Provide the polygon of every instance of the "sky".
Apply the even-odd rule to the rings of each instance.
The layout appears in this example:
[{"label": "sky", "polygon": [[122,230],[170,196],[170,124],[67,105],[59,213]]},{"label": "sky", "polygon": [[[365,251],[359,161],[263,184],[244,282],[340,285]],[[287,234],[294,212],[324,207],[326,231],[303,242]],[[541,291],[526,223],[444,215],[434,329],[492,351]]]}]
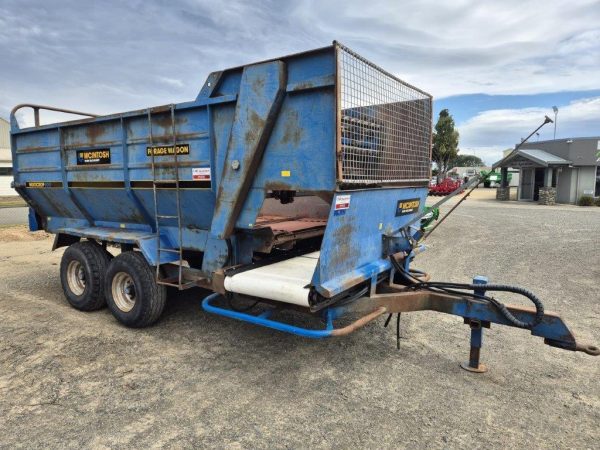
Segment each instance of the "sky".
[{"label": "sky", "polygon": [[[557,138],[600,135],[600,1],[584,0],[503,1],[461,0],[448,1],[358,0],[331,1],[321,0],[206,1],[202,0],[122,1],[0,0],[0,116],[7,118],[13,105],[29,102],[57,106],[100,114],[106,114],[194,99],[209,72],[327,45],[336,39],[394,74],[434,95],[434,114],[447,107],[455,119],[460,135],[460,153],[477,155],[489,164],[500,159],[502,150],[513,146],[540,124],[546,114],[554,118],[551,106],[558,106]],[[533,140],[553,139],[554,125],[546,125]],[[25,124],[32,118],[21,117]]]}]

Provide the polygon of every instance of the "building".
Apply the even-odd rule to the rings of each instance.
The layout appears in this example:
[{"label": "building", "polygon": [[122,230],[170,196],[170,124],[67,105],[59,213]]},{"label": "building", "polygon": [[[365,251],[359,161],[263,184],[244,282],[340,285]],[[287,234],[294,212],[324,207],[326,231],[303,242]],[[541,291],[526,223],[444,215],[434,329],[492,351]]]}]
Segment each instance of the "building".
[{"label": "building", "polygon": [[[583,194],[600,198],[600,137],[591,137],[587,138],[574,138],[526,143],[511,152],[492,166],[501,168],[503,173],[507,173],[509,168],[518,169],[520,174],[517,197],[519,201],[537,201],[544,204],[563,203],[575,203]],[[511,188],[502,186],[498,189],[497,198],[501,200],[507,199]]]},{"label": "building", "polygon": [[13,179],[12,172],[12,161],[10,145],[10,126],[9,122],[2,118],[0,118],[0,196],[13,195],[17,195],[16,191],[12,190],[10,186]]}]

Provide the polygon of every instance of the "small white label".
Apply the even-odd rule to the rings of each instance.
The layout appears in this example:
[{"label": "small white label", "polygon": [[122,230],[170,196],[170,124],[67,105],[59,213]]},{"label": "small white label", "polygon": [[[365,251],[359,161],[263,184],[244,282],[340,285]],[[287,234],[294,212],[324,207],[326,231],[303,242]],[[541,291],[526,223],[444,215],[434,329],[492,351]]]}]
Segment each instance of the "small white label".
[{"label": "small white label", "polygon": [[583,191],[584,195],[592,195],[594,194],[594,190],[585,190]]},{"label": "small white label", "polygon": [[197,168],[192,168],[192,180],[199,181],[207,180],[211,180],[211,176],[210,167],[201,167]]},{"label": "small white label", "polygon": [[351,195],[339,195],[336,197],[335,204],[335,209],[336,211],[340,210],[344,210],[349,208],[351,199]]}]

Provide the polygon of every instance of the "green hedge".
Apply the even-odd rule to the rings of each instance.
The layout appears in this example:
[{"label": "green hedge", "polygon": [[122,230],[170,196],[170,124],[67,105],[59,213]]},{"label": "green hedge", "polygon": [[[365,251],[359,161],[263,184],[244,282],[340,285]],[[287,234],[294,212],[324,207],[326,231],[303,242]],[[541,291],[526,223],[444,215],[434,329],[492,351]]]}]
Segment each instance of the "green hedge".
[{"label": "green hedge", "polygon": [[594,199],[592,196],[586,195],[582,195],[579,199],[577,204],[580,206],[593,206],[594,204]]}]

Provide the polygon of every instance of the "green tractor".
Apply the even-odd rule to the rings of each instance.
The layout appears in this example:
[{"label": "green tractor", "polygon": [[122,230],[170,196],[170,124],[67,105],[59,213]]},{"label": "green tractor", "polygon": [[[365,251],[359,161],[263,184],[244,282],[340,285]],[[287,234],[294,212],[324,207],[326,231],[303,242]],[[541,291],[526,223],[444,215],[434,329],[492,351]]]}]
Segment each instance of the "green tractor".
[{"label": "green tractor", "polygon": [[[482,171],[481,174],[483,178],[486,174],[488,176],[484,179],[483,183],[485,188],[490,188],[492,183],[497,183],[499,186],[501,182],[501,173],[494,170],[490,171],[492,172],[486,172]],[[510,185],[511,180],[513,175],[509,172],[507,175],[507,183]]]}]

